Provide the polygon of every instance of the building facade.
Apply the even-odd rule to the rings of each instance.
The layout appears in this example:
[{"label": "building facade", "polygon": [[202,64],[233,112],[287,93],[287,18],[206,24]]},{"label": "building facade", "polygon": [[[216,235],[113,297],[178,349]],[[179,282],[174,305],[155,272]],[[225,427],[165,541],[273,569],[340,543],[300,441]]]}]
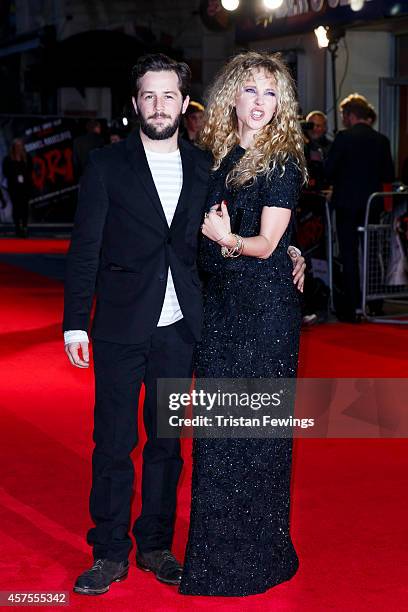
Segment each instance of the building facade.
[{"label": "building facade", "polygon": [[200,11],[200,0],[119,0],[115,2],[95,0],[16,0],[10,4],[8,14],[1,15],[0,40],[0,59],[3,69],[0,75],[0,87],[8,93],[0,102],[0,113],[14,113],[98,116],[110,119],[129,110],[129,73],[138,56],[145,52],[162,50],[189,63],[193,72],[193,96],[201,100],[206,87],[222,63],[234,51],[234,32],[232,28],[218,31],[205,26]]}]

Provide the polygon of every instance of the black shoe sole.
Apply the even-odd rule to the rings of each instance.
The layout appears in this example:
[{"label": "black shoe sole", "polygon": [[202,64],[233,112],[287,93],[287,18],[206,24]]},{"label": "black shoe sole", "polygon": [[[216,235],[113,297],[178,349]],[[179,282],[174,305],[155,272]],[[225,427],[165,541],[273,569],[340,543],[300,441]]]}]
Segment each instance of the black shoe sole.
[{"label": "black shoe sole", "polygon": [[[109,591],[111,585],[108,585],[106,588],[102,589],[89,589],[78,587],[73,586],[73,592],[74,592],[81,595],[86,595],[90,596],[101,595]],[[126,572],[114,580],[113,580],[111,584],[113,584],[113,582],[120,582],[125,580],[128,576],[128,569]]]},{"label": "black shoe sole", "polygon": [[161,582],[166,584],[178,586],[180,584],[181,580],[171,580],[160,577],[153,569],[140,563],[140,562],[136,560],[136,567],[146,572],[153,572],[157,580]]}]

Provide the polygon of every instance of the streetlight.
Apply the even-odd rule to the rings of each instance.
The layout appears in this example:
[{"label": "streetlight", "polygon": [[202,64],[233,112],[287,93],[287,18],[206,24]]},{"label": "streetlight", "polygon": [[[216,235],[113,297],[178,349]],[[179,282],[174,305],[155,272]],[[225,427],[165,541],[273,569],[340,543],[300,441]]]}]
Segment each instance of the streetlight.
[{"label": "streetlight", "polygon": [[329,40],[327,36],[327,28],[323,26],[319,26],[318,28],[314,29],[314,32],[317,38],[317,40],[319,48],[327,48],[329,44]]},{"label": "streetlight", "polygon": [[284,0],[263,0],[264,5],[266,9],[273,10],[277,9],[282,5],[283,1]]},{"label": "streetlight", "polygon": [[339,40],[345,36],[345,31],[341,28],[336,29],[324,26],[320,26],[314,30],[318,42],[319,48],[327,48],[331,56],[331,66],[332,88],[334,112],[334,133],[338,132],[337,105],[337,95],[336,72],[336,62]]},{"label": "streetlight", "polygon": [[350,0],[350,9],[356,12],[360,11],[363,7],[365,3],[365,0]]},{"label": "streetlight", "polygon": [[221,4],[224,9],[228,11],[235,11],[239,6],[239,0],[221,0]]}]

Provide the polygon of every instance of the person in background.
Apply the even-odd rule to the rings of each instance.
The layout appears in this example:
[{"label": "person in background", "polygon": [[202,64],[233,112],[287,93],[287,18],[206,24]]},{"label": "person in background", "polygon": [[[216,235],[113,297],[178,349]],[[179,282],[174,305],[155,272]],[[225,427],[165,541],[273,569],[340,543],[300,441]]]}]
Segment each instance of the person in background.
[{"label": "person in background", "polygon": [[320,149],[323,151],[324,157],[327,157],[328,151],[332,143],[332,142],[327,136],[327,116],[322,111],[318,110],[312,110],[306,117],[306,122],[313,123],[314,127],[310,130],[308,130],[308,135],[309,139],[319,145]]},{"label": "person in background", "polygon": [[[323,201],[321,192],[328,188],[328,183],[325,175],[324,166],[332,141],[327,137],[327,117],[321,110],[312,110],[301,123],[305,143],[304,149],[308,172],[308,185],[302,190],[297,211],[297,222],[302,224],[305,218],[313,216],[315,211],[320,210]],[[327,313],[327,294],[324,283],[314,278],[312,262],[310,256],[305,258],[307,262],[302,309],[302,327],[308,327],[326,319]],[[295,228],[300,228],[298,223]]]},{"label": "person in background", "polygon": [[367,98],[361,94],[353,93],[351,95],[354,101],[361,101],[362,105],[366,106],[366,113],[365,121],[368,125],[372,126],[376,123],[377,119],[377,114],[375,110],[373,105],[369,102]]},{"label": "person in background", "polygon": [[79,180],[83,173],[88,159],[89,153],[94,149],[104,146],[105,142],[102,133],[102,128],[101,124],[98,120],[90,119],[86,125],[86,133],[74,139],[73,148],[73,162],[76,178]]},{"label": "person in background", "polygon": [[112,130],[109,135],[109,143],[112,144],[120,142],[122,139],[121,134],[116,130]]},{"label": "person in background", "polygon": [[185,130],[184,136],[191,144],[196,144],[199,134],[203,124],[204,112],[204,106],[196,101],[190,101],[185,114],[184,120],[184,124]]},{"label": "person in background", "polygon": [[327,183],[324,171],[324,162],[326,159],[332,142],[327,136],[327,117],[322,111],[314,110],[309,113],[306,117],[306,122],[313,124],[313,128],[305,132],[305,154],[309,176],[309,180],[308,187],[314,191],[318,191],[327,187]]},{"label": "person in background", "polygon": [[[344,301],[336,308],[338,319],[349,322],[359,322],[360,318],[356,311],[361,307],[361,297],[359,267],[359,245],[358,226],[363,224],[367,202],[371,193],[384,190],[384,184],[390,183],[395,179],[389,139],[375,130],[371,125],[373,115],[367,100],[358,94],[351,94],[340,102],[340,109],[345,130],[339,132],[336,136],[325,164],[326,175],[333,186],[332,204],[336,214],[336,224],[340,255],[343,265]],[[378,218],[379,210],[375,214]]]},{"label": "person in background", "polygon": [[23,140],[20,138],[15,138],[12,143],[9,155],[4,158],[3,163],[3,174],[7,181],[7,186],[13,210],[13,219],[15,226],[15,232],[17,237],[28,237],[27,226],[28,220],[29,202],[32,186],[32,181],[31,177],[32,169],[32,163],[30,158],[26,152]]}]

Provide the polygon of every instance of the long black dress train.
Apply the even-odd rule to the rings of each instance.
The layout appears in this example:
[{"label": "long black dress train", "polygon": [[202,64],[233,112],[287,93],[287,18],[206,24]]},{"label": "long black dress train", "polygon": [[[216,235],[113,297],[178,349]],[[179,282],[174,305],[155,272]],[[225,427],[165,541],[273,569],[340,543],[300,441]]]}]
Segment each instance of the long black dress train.
[{"label": "long black dress train", "polygon": [[[193,477],[190,528],[180,592],[184,594],[238,596],[260,593],[275,585],[291,578],[297,570],[298,559],[289,534],[289,495],[292,449],[292,439],[254,439],[195,439],[193,445]],[[287,253],[291,231],[288,227],[273,255],[265,260],[242,256],[236,259],[224,259],[220,253],[220,246],[206,238],[202,240],[199,262],[208,277],[205,292],[205,311],[203,335],[196,354],[196,375],[203,378],[271,378],[296,376],[300,322],[299,294],[292,281],[292,265]],[[262,206],[275,206],[295,209],[302,175],[293,161],[288,161],[283,178],[276,170],[268,180],[261,175],[252,186],[229,191],[225,186],[226,175],[245,150],[237,146],[212,176],[207,208],[226,199],[233,229],[244,237],[259,235]]]}]

